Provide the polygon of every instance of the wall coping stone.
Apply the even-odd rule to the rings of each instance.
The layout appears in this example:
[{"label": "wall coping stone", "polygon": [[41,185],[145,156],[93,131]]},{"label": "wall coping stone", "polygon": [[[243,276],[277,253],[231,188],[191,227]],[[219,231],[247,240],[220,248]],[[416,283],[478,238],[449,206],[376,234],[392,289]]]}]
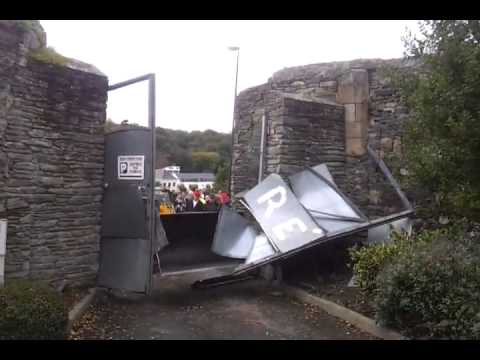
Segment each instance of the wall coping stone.
[{"label": "wall coping stone", "polygon": [[[27,50],[32,51],[45,49],[47,45],[47,37],[46,33],[38,20],[0,20],[0,28],[4,28],[8,31],[18,31],[22,38],[21,42]],[[105,77],[107,76],[93,65],[81,61],[73,58],[64,57],[67,62],[64,66],[71,69],[94,74]]]},{"label": "wall coping stone", "polygon": [[344,108],[343,104],[341,104],[322,98],[313,99],[303,96],[305,95],[299,94],[287,93],[283,93],[282,96],[286,99],[291,99],[304,102],[313,103],[319,103],[334,106],[341,108]]}]

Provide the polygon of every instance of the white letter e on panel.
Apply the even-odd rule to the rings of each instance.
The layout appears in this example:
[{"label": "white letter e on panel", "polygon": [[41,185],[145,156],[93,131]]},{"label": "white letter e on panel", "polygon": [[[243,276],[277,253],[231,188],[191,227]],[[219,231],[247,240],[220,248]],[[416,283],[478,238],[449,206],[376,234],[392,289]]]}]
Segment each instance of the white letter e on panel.
[{"label": "white letter e on panel", "polygon": [[276,226],[272,229],[274,233],[278,238],[279,240],[283,241],[286,237],[284,231],[292,232],[294,231],[294,225],[298,227],[301,232],[305,232],[308,228],[307,227],[300,219],[296,218],[293,218],[289,220]]}]

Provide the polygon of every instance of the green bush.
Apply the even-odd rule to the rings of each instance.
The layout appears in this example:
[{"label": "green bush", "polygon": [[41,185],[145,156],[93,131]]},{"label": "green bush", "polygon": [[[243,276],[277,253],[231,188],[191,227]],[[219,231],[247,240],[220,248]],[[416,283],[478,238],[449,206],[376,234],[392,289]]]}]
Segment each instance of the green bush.
[{"label": "green bush", "polygon": [[377,320],[383,325],[405,330],[406,334],[415,337],[425,337],[459,339],[465,338],[474,339],[480,339],[480,245],[470,239],[466,240],[452,237],[452,233],[445,232],[431,242],[418,243],[408,249],[387,265],[379,275],[376,282],[377,289],[374,304],[376,311]]},{"label": "green bush", "polygon": [[0,289],[0,339],[66,339],[67,331],[68,314],[63,301],[62,295],[50,288],[46,285],[25,280],[15,280]]},{"label": "green bush", "polygon": [[391,263],[395,259],[402,254],[406,252],[417,243],[431,242],[435,238],[441,234],[449,230],[436,230],[434,231],[425,231],[416,235],[409,235],[405,233],[392,232],[392,242],[388,244],[376,244],[358,248],[359,247],[350,248],[350,255],[352,264],[353,272],[355,276],[357,284],[367,295],[374,295],[377,288],[377,277],[387,264]]},{"label": "green bush", "polygon": [[376,289],[376,279],[379,273],[386,263],[392,259],[398,253],[398,248],[395,244],[389,245],[373,245],[360,248],[354,248],[350,250],[350,253],[353,264],[353,270],[357,284],[361,290],[370,295],[374,293]]}]

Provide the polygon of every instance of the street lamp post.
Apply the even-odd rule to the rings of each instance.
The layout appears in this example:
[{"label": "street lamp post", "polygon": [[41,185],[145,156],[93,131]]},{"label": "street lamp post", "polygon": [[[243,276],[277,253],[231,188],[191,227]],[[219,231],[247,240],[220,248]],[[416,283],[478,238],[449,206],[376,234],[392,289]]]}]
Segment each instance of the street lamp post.
[{"label": "street lamp post", "polygon": [[229,175],[228,192],[231,196],[232,171],[233,163],[233,150],[234,140],[235,118],[235,110],[237,94],[238,77],[239,55],[240,48],[236,46],[235,46],[227,48],[231,51],[237,51],[236,67],[235,80],[234,107],[232,123],[232,130],[231,134],[232,138],[231,155],[230,168]]},{"label": "street lamp post", "polygon": [[238,47],[229,47],[230,52],[231,51],[235,51],[237,52],[236,69],[235,86],[235,99],[237,95],[237,88],[238,78],[238,74],[239,56],[239,52],[240,48]]}]

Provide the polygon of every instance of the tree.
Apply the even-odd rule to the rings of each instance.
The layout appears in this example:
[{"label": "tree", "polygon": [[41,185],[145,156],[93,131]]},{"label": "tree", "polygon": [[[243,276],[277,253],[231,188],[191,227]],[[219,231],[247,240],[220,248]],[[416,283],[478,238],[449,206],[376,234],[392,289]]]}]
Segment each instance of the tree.
[{"label": "tree", "polygon": [[220,157],[218,153],[214,152],[200,151],[192,152],[191,155],[192,161],[192,165],[195,171],[208,171],[215,172],[218,166],[220,161]]},{"label": "tree", "polygon": [[[229,165],[231,154],[231,134],[220,133],[212,130],[187,132],[180,130],[174,130],[157,127],[155,132],[156,138],[156,169],[161,168],[171,165],[181,166],[182,172],[212,172],[216,173],[220,167]],[[121,124],[114,122],[109,117],[105,123],[105,133],[109,133],[122,128],[137,128],[142,126],[135,123],[131,123],[127,120],[123,120]]]},{"label": "tree", "polygon": [[115,131],[119,129],[132,128],[143,128],[139,124],[135,123],[130,124],[128,120],[124,120],[119,124],[108,118],[105,123],[104,128],[105,133],[109,133]]},{"label": "tree", "polygon": [[227,191],[229,178],[228,164],[222,164],[218,169],[216,176],[215,182],[213,188],[214,192],[223,191]]},{"label": "tree", "polygon": [[118,126],[119,125],[115,123],[109,118],[108,118],[105,123],[104,127],[105,133],[108,133],[114,131]]},{"label": "tree", "polygon": [[405,156],[411,180],[419,186],[427,190],[435,201],[429,204],[437,213],[457,217],[465,217],[475,220],[480,220],[480,38],[480,20],[440,20],[421,22],[421,38],[409,36],[405,39],[407,57],[420,59],[422,63],[421,71],[401,76],[396,79],[397,85],[411,111],[411,117],[406,130]]},{"label": "tree", "polygon": [[157,158],[165,159],[169,161],[169,165],[176,165],[181,167],[183,172],[200,172],[209,171],[216,172],[219,166],[223,164],[229,163],[231,154],[231,134],[218,133],[212,130],[186,132],[186,131],[166,129],[157,126],[156,132]]}]

